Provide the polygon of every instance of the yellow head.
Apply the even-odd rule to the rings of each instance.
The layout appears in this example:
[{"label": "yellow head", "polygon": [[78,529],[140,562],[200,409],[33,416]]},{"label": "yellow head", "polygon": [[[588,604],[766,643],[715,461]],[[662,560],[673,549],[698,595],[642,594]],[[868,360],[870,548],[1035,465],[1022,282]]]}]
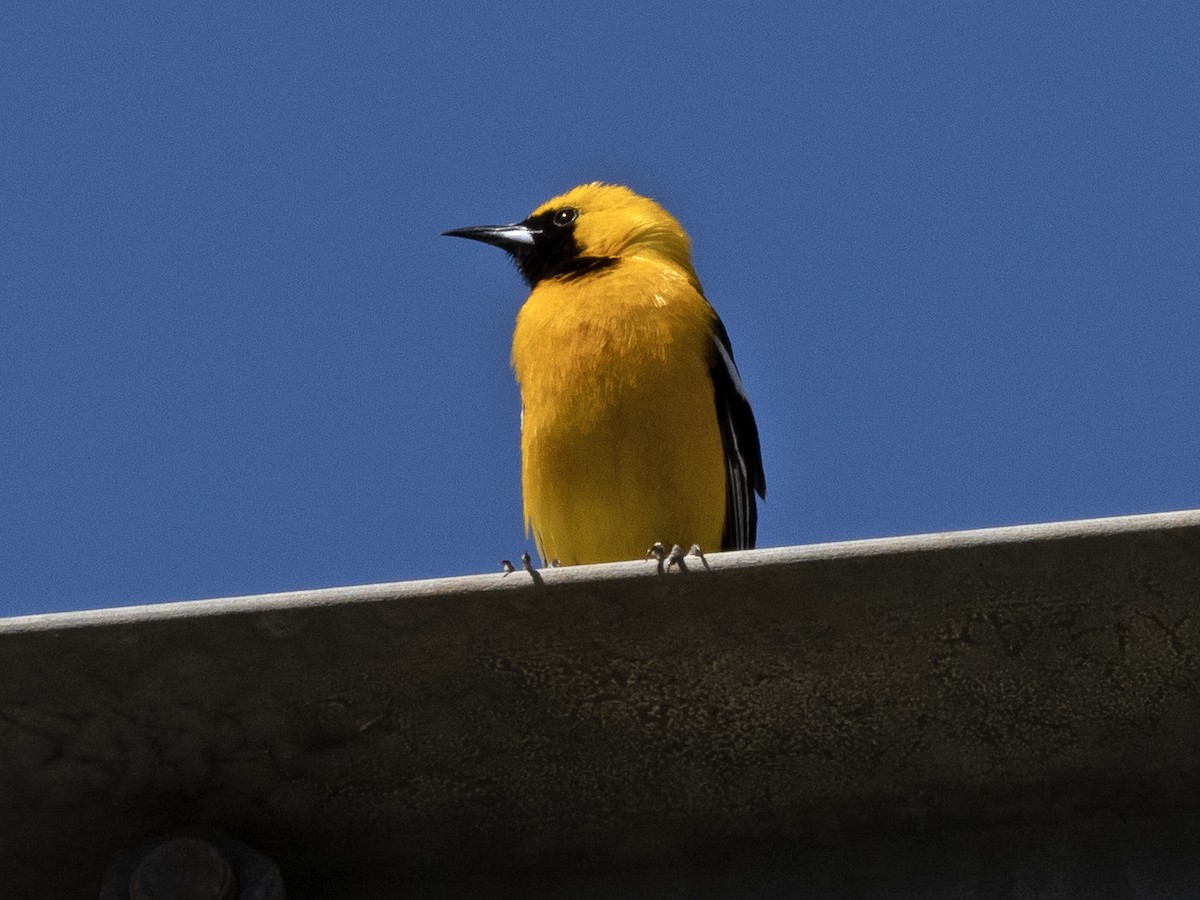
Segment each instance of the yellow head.
[{"label": "yellow head", "polygon": [[479,240],[502,247],[513,256],[522,275],[532,287],[545,278],[574,276],[606,267],[626,256],[656,256],[679,268],[694,282],[696,277],[690,261],[690,242],[680,223],[657,203],[622,186],[595,182],[579,186],[544,203],[522,222],[503,226],[482,226],[453,230],[445,234]]}]

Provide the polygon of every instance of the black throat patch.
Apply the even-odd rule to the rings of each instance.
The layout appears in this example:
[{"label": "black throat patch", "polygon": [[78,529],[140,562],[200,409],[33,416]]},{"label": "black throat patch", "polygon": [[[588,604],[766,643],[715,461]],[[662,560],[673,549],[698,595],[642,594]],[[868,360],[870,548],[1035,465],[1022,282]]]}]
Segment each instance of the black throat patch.
[{"label": "black throat patch", "polygon": [[614,257],[585,256],[575,237],[575,224],[557,225],[554,220],[558,210],[550,210],[528,218],[521,223],[535,233],[533,245],[519,245],[510,251],[522,276],[531,288],[544,279],[551,278],[573,279],[615,265],[618,260]]}]

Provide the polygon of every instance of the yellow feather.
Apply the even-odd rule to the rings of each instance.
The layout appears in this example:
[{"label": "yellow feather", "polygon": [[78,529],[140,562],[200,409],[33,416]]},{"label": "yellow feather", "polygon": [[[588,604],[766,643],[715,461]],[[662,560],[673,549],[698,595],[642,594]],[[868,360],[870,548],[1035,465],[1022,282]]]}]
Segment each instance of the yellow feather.
[{"label": "yellow feather", "polygon": [[652,542],[719,548],[725,514],[725,468],[709,370],[715,317],[691,269],[687,234],[661,207],[620,187],[587,185],[552,201],[541,209],[575,206],[581,210],[575,234],[584,255],[620,256],[621,264],[572,279],[549,279],[536,285],[518,316],[511,356],[523,399],[522,466],[525,517],[543,558],[569,564],[643,558]]}]

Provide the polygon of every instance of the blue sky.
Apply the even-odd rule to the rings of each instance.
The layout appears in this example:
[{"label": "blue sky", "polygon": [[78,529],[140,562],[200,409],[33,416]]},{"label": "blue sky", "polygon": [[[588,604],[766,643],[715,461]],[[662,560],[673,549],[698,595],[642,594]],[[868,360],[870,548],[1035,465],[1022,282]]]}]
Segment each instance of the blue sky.
[{"label": "blue sky", "polygon": [[760,518],[760,547],[1200,506],[1200,142],[1200,20],[1192,3],[816,3],[739,7],[557,2],[545,4],[8,4],[0,21],[0,615],[494,571],[525,547],[519,485],[519,398],[507,363],[510,329],[525,290],[499,250],[438,237],[448,227],[516,221],[545,199],[585,180],[619,181],[662,201],[692,233],[696,269],[728,329],[761,429],[769,490]]}]

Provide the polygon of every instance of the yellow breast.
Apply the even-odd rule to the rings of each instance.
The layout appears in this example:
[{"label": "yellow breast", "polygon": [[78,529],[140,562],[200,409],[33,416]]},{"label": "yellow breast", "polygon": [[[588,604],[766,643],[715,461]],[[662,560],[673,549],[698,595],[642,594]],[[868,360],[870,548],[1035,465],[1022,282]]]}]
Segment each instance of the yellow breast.
[{"label": "yellow breast", "polygon": [[719,548],[725,512],[724,459],[710,374],[714,313],[689,276],[655,257],[628,256],[613,266],[576,279],[551,279],[537,284],[518,316],[512,358],[523,401],[522,451],[525,518],[545,559],[570,564],[642,558],[653,542]]}]

